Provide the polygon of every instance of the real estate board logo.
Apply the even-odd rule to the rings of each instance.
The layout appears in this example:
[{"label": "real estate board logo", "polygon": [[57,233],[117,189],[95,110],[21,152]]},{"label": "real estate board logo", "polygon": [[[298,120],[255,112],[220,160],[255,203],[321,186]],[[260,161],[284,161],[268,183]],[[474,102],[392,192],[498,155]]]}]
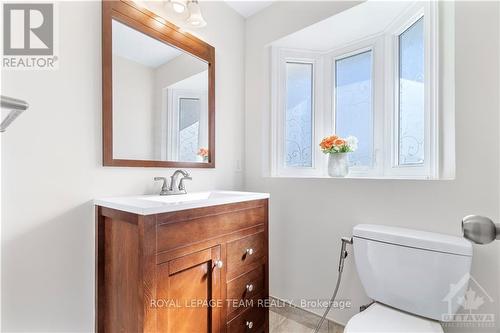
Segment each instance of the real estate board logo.
[{"label": "real estate board logo", "polygon": [[57,40],[56,36],[57,28],[56,15],[55,10],[57,6],[53,3],[3,3],[3,52],[2,65],[3,69],[55,69],[58,63],[57,48]]},{"label": "real estate board logo", "polygon": [[[448,307],[448,313],[442,315],[443,326],[449,327],[482,328],[490,328],[495,327],[495,314],[484,310],[484,306],[488,304],[495,303],[493,299],[474,277],[467,273],[456,283],[451,284],[448,292],[442,301],[447,303]],[[455,314],[453,309],[458,309]]]}]

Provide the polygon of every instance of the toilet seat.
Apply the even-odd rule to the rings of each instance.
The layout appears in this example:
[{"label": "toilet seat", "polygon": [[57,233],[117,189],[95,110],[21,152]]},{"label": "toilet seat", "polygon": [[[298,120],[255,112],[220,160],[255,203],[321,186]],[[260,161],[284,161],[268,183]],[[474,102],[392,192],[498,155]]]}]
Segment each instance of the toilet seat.
[{"label": "toilet seat", "polygon": [[424,333],[442,333],[444,332],[439,322],[406,313],[379,303],[374,303],[365,310],[357,314],[351,318],[344,329],[344,333],[374,333],[378,332],[391,333],[411,333],[415,332]]}]

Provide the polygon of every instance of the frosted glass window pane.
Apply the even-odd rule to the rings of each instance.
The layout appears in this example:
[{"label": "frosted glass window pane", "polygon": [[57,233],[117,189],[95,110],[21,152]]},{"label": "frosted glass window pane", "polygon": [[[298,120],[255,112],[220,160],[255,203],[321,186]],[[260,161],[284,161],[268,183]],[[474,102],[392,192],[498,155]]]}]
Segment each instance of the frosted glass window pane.
[{"label": "frosted glass window pane", "polygon": [[199,147],[200,108],[200,100],[192,98],[180,98],[179,103],[179,161],[188,162],[197,162],[197,154]]},{"label": "frosted glass window pane", "polygon": [[312,167],[312,115],[313,65],[305,63],[296,63],[288,62],[286,66],[286,106],[285,129],[285,163],[286,167]]},{"label": "frosted glass window pane", "polygon": [[343,137],[352,135],[358,138],[359,142],[357,150],[350,155],[350,164],[357,166],[373,166],[373,118],[372,95],[372,50],[337,60],[335,61],[335,101],[336,135]]},{"label": "frosted glass window pane", "polygon": [[424,31],[423,18],[421,18],[399,36],[399,165],[418,164],[424,163]]}]

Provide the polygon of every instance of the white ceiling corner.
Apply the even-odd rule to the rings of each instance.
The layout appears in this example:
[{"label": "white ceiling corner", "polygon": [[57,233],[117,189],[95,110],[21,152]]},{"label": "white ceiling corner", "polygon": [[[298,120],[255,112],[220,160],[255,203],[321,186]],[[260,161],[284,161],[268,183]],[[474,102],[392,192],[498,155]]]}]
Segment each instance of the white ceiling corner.
[{"label": "white ceiling corner", "polygon": [[255,14],[273,4],[273,0],[252,1],[238,0],[226,0],[226,3],[237,12],[244,17],[247,18]]}]

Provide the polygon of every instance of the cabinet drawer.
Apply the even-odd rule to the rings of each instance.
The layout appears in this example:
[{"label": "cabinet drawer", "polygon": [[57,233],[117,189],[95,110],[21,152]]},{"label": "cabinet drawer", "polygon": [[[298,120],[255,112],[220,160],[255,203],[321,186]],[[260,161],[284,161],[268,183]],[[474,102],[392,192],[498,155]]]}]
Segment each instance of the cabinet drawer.
[{"label": "cabinet drawer", "polygon": [[248,228],[263,225],[267,222],[267,213],[265,202],[261,201],[251,201],[249,202],[202,208],[195,209],[163,214],[158,216],[157,239],[157,253],[165,252],[226,235]]},{"label": "cabinet drawer", "polygon": [[262,257],[266,255],[265,250],[265,235],[263,231],[228,243],[227,246],[227,268],[229,273],[236,271],[241,268],[247,267],[259,261]]},{"label": "cabinet drawer", "polygon": [[265,326],[268,309],[264,307],[256,306],[248,309],[232,320],[228,323],[227,328],[227,333],[243,333],[256,332],[258,333],[265,332]]},{"label": "cabinet drawer", "polygon": [[228,305],[228,315],[243,307],[245,302],[241,302],[239,301],[252,299],[264,290],[265,279],[263,266],[259,265],[257,268],[231,281],[227,285],[227,299],[229,300]]}]

